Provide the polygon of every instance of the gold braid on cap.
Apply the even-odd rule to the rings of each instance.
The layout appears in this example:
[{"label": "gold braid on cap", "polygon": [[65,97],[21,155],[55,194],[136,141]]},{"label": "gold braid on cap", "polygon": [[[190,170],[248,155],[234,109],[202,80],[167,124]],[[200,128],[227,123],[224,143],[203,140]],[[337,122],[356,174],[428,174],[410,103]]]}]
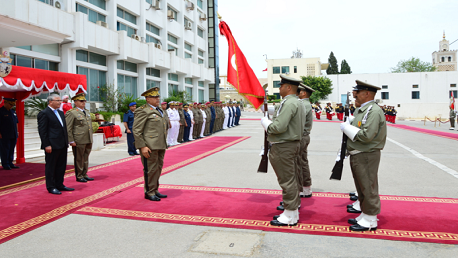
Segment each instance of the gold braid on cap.
[{"label": "gold braid on cap", "polygon": [[86,100],[85,95],[86,94],[79,94],[75,96],[71,99],[75,101],[76,100]]}]

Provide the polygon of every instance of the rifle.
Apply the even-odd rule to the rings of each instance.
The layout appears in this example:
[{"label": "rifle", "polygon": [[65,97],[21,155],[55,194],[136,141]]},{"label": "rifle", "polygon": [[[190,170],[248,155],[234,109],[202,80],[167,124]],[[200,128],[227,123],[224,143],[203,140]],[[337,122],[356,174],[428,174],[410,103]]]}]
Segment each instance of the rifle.
[{"label": "rifle", "polygon": [[[343,132],[342,141],[340,152],[340,160],[336,162],[332,170],[332,173],[330,179],[339,180],[341,180],[343,168],[343,162],[344,162],[347,145],[347,142],[348,136],[344,133]],[[347,98],[345,106],[345,112],[344,123],[349,117],[349,110],[350,100],[349,98],[350,92],[347,92]]]},{"label": "rifle", "polygon": [[[260,173],[267,173],[268,167],[268,154],[269,144],[268,139],[267,141],[268,136],[267,132],[265,132],[264,145],[264,152],[257,172]],[[267,89],[265,89],[264,108],[264,116],[268,117],[269,113],[268,112],[267,91]]]}]

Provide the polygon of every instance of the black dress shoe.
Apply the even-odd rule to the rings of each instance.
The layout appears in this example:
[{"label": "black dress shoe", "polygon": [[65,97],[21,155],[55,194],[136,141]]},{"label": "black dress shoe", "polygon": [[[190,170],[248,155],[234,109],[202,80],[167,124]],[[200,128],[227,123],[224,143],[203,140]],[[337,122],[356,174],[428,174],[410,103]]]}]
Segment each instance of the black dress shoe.
[{"label": "black dress shoe", "polygon": [[300,198],[308,198],[312,197],[312,194],[308,195],[306,195],[300,194]]},{"label": "black dress shoe", "polygon": [[11,168],[10,167],[6,167],[6,166],[2,168],[5,170],[11,170]]},{"label": "black dress shoe", "polygon": [[284,206],[282,205],[279,206],[278,205],[276,209],[279,210],[283,211],[284,210]]},{"label": "black dress shoe", "polygon": [[352,231],[366,231],[371,230],[369,231],[374,231],[378,228],[377,227],[371,228],[364,227],[358,224],[356,224],[351,226],[348,228]]},{"label": "black dress shoe", "polygon": [[167,195],[160,194],[158,191],[158,194],[157,192],[155,196],[159,197],[160,198],[167,198]]},{"label": "black dress shoe", "polygon": [[85,177],[83,178],[88,181],[93,181],[94,179],[95,178]]},{"label": "black dress shoe", "polygon": [[139,153],[135,153],[135,155],[141,155]]},{"label": "black dress shoe", "polygon": [[348,196],[356,196],[356,193],[352,192],[348,194],[350,195]]},{"label": "black dress shoe", "polygon": [[273,220],[269,223],[273,226],[296,226],[297,224],[298,223],[292,224],[288,224],[282,223],[277,220]]},{"label": "black dress shoe", "polygon": [[361,210],[357,210],[352,207],[351,208],[347,208],[347,212],[350,213],[361,213],[362,211]]},{"label": "black dress shoe", "polygon": [[87,180],[84,178],[80,178],[82,179],[76,179],[77,182],[85,182],[86,184]]},{"label": "black dress shoe", "polygon": [[13,164],[14,165],[9,166],[14,169],[19,169],[20,167]]},{"label": "black dress shoe", "polygon": [[353,204],[348,204],[347,206],[347,210],[349,208],[353,208]]},{"label": "black dress shoe", "polygon": [[128,154],[131,156],[135,156],[135,154]]},{"label": "black dress shoe", "polygon": [[356,225],[357,224],[357,220],[355,219],[348,219],[348,223],[352,225]]},{"label": "black dress shoe", "polygon": [[73,191],[76,189],[72,188],[70,188],[65,186],[62,188],[58,188],[58,190],[63,191]]},{"label": "black dress shoe", "polygon": [[358,200],[358,196],[351,196],[350,199],[352,201],[357,201]]},{"label": "black dress shoe", "polygon": [[151,201],[161,201],[161,199],[155,195],[151,196],[150,196],[146,194],[145,195],[145,199],[147,199]]},{"label": "black dress shoe", "polygon": [[54,188],[50,189],[48,189],[48,192],[52,194],[60,195],[61,193],[58,189]]}]

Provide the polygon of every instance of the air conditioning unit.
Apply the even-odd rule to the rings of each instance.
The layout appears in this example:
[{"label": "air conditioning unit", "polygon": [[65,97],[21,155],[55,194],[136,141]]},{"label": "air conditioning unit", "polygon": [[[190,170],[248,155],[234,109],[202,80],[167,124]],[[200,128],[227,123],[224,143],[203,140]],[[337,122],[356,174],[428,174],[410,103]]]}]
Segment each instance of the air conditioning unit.
[{"label": "air conditioning unit", "polygon": [[136,40],[141,41],[141,39],[138,35],[134,34],[133,35],[132,33],[131,38]]},{"label": "air conditioning unit", "polygon": [[155,42],[154,46],[159,49],[162,49],[162,46],[160,44],[156,44]]},{"label": "air conditioning unit", "polygon": [[96,24],[103,27],[108,28],[108,23],[101,21],[96,21]]},{"label": "air conditioning unit", "polygon": [[203,21],[207,20],[206,14],[202,13],[200,15],[200,20],[205,20]]},{"label": "air conditioning unit", "polygon": [[54,7],[59,8],[57,9],[62,9],[63,7],[63,6],[62,2],[58,0],[54,0]]},{"label": "air conditioning unit", "polygon": [[192,24],[189,20],[187,23],[186,21],[185,28],[187,30],[192,30]]},{"label": "air conditioning unit", "polygon": [[151,6],[153,8],[156,10],[160,10],[160,0],[153,0]]},{"label": "air conditioning unit", "polygon": [[168,10],[167,12],[167,16],[170,20],[174,20],[175,18],[175,12],[171,11],[173,10]]},{"label": "air conditioning unit", "polygon": [[193,3],[189,1],[187,1],[186,6],[187,9],[190,10],[194,10],[194,3]]}]

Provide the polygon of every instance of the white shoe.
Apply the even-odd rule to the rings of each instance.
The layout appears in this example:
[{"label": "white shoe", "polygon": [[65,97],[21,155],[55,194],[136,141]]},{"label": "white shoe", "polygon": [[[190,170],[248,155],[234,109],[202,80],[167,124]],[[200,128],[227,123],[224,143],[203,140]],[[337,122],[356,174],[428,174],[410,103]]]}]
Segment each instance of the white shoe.
[{"label": "white shoe", "polygon": [[304,191],[300,192],[300,197],[303,198],[307,198],[312,197],[312,193],[311,186],[305,187],[304,185],[303,190]]},{"label": "white shoe", "polygon": [[296,225],[297,223],[298,215],[298,211],[297,209],[295,210],[284,210],[284,211],[277,219],[278,222],[292,226]]},{"label": "white shoe", "polygon": [[448,130],[454,130],[456,128],[452,127]]},{"label": "white shoe", "polygon": [[360,203],[358,199],[357,201],[355,201],[352,205],[355,210],[357,210],[361,211]]},{"label": "white shoe", "polygon": [[369,230],[375,228],[377,228],[378,225],[377,220],[378,222],[377,215],[372,215],[374,216],[364,214],[360,220],[358,221],[358,225],[363,226],[361,227],[369,228]]}]

